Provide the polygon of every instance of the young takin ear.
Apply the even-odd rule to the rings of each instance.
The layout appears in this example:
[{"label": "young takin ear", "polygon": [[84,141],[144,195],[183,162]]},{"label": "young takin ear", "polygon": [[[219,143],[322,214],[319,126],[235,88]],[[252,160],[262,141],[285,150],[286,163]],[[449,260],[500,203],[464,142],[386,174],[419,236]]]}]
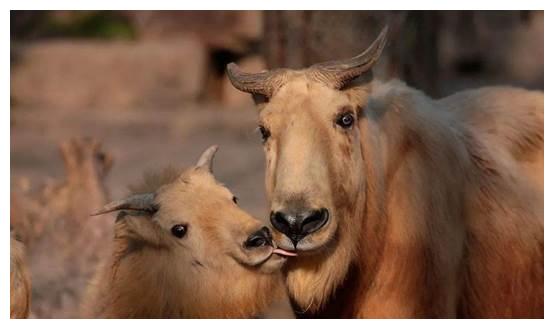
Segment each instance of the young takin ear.
[{"label": "young takin ear", "polygon": [[202,154],[197,162],[196,167],[197,169],[204,170],[210,173],[213,173],[213,162],[214,156],[217,150],[218,150],[218,146],[216,145],[212,145],[212,146],[205,150]]},{"label": "young takin ear", "polygon": [[162,227],[157,222],[152,220],[152,214],[140,211],[121,210],[118,214],[115,224],[114,231],[116,240],[120,243],[116,243],[116,248],[119,247],[122,255],[142,249],[144,247],[151,247],[158,248],[167,246],[165,236],[166,238],[168,232],[164,232]]},{"label": "young takin ear", "polygon": [[251,95],[252,99],[256,105],[261,105],[266,103],[270,100],[269,99],[267,96],[260,94],[256,93],[252,93]]}]

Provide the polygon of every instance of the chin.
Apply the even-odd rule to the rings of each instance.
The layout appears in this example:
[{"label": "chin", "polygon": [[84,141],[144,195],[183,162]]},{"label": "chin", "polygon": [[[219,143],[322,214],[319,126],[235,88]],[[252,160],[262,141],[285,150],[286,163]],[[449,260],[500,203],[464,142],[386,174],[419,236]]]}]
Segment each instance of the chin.
[{"label": "chin", "polygon": [[265,246],[250,251],[246,253],[241,253],[236,259],[243,265],[252,270],[267,274],[279,271],[285,263],[287,257],[276,254],[273,253],[274,246]]}]

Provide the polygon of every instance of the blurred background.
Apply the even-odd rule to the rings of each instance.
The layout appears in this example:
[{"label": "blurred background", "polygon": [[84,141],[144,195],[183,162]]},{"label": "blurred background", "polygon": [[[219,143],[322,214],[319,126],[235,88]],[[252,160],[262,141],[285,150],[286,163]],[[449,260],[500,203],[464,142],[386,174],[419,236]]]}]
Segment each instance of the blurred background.
[{"label": "blurred background", "polygon": [[[105,202],[125,196],[129,185],[139,182],[144,172],[159,170],[168,165],[191,166],[203,150],[214,143],[220,145],[215,165],[215,175],[238,196],[240,205],[265,221],[266,206],[264,194],[264,158],[257,126],[257,114],[248,96],[233,89],[224,74],[226,64],[234,61],[244,70],[253,72],[276,67],[301,68],[321,61],[351,57],[364,50],[373,40],[385,24],[389,25],[389,43],[374,73],[380,79],[398,78],[434,97],[441,97],[466,88],[497,84],[510,85],[542,90],[544,74],[544,12],[514,11],[390,11],[48,11],[11,11],[11,227],[26,244],[33,281],[32,317],[76,317],[79,300],[100,256],[99,251],[111,237],[112,218],[91,220],[87,215]],[[75,248],[78,252],[61,251]]]}]

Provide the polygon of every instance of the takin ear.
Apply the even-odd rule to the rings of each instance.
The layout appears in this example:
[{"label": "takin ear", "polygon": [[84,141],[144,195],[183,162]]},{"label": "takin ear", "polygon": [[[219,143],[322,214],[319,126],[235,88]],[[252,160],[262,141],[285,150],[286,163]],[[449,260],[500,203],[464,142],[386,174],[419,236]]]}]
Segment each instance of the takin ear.
[{"label": "takin ear", "polygon": [[215,154],[216,153],[218,149],[218,145],[212,145],[212,146],[205,150],[202,154],[197,162],[196,167],[196,169],[204,170],[211,174],[213,173],[213,161]]},{"label": "takin ear", "polygon": [[150,214],[154,214],[158,210],[158,206],[155,202],[155,193],[148,193],[144,194],[139,194],[133,195],[125,199],[114,201],[106,205],[101,209],[90,215],[95,216],[121,210],[131,210],[145,212]]},{"label": "takin ear", "polygon": [[266,96],[262,94],[254,93],[251,94],[252,99],[256,105],[260,105],[265,104],[269,102],[269,98]]}]

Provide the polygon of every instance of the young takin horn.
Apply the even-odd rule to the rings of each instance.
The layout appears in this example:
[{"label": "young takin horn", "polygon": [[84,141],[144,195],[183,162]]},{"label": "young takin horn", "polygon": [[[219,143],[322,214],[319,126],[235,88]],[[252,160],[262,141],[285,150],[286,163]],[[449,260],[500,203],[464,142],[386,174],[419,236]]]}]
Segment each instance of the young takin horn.
[{"label": "young takin horn", "polygon": [[212,145],[212,146],[205,150],[202,154],[197,162],[196,167],[202,169],[203,169],[211,173],[213,172],[213,161],[215,154],[216,153],[218,149],[218,145]]},{"label": "young takin horn", "polygon": [[90,216],[95,216],[115,211],[122,210],[130,210],[143,211],[152,213],[156,211],[157,209],[154,201],[155,197],[155,193],[148,193],[142,194],[133,195],[125,199],[114,201],[106,205],[101,209]]}]

